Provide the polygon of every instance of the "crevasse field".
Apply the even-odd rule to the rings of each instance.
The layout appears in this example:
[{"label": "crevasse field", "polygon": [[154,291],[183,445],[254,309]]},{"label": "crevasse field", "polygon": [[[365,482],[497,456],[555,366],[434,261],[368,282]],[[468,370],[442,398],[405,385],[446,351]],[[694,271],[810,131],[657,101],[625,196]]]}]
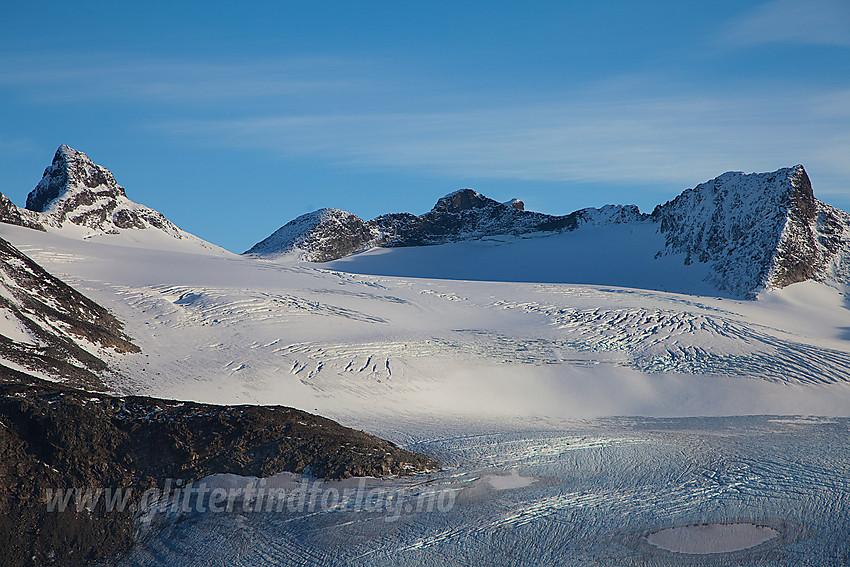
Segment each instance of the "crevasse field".
[{"label": "crevasse field", "polygon": [[[185,244],[185,251],[175,251],[174,240],[133,242],[103,236],[81,241],[4,225],[0,234],[53,273],[117,314],[144,353],[112,357],[117,391],[207,402],[289,405],[333,418],[438,458],[443,470],[410,478],[367,481],[370,489],[410,501],[427,490],[451,494],[451,505],[432,510],[331,508],[274,512],[173,512],[165,501],[139,518],[140,543],[122,565],[846,565],[850,561],[850,312],[844,290],[808,282],[761,294],[756,302],[714,296],[704,285],[698,264],[685,271],[674,255],[656,261],[604,244],[615,240],[602,229],[590,235],[566,234],[533,239],[500,238],[431,247],[371,251],[328,264],[265,261]],[[209,482],[250,483],[258,479],[216,478]],[[321,485],[342,491],[347,481]]]}]

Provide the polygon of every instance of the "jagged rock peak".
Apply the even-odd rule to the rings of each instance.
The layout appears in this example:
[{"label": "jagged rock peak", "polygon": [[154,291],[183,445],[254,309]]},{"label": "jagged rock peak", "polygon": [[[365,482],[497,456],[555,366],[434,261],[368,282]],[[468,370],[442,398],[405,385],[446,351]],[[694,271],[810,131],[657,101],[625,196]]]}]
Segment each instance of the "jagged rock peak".
[{"label": "jagged rock peak", "polygon": [[802,164],[768,173],[727,172],[714,179],[687,190],[670,202],[657,206],[651,217],[660,223],[660,231],[665,234],[668,252],[686,254],[685,263],[700,262],[710,264],[713,269],[708,280],[720,289],[741,296],[754,296],[760,289],[781,287],[809,279],[821,280],[830,276],[834,264],[841,261],[841,245],[832,241],[841,241],[847,229],[846,214],[815,200],[810,181]]},{"label": "jagged rock peak", "polygon": [[[45,171],[41,180],[28,196],[25,209],[19,209],[25,221],[36,222],[44,226],[62,229],[70,225],[82,226],[85,234],[103,233],[116,234],[122,229],[138,229],[155,228],[174,238],[181,239],[189,236],[169,221],[159,212],[134,202],[127,198],[124,188],[117,183],[113,175],[108,169],[95,164],[86,154],[62,144],[57,150],[51,164]],[[5,215],[13,220],[13,215]]]},{"label": "jagged rock peak", "polygon": [[26,208],[33,211],[44,212],[52,202],[71,189],[83,190],[88,189],[98,189],[98,193],[110,192],[114,197],[126,196],[123,188],[118,185],[112,173],[107,169],[94,163],[87,155],[66,145],[61,145],[57,150],[50,166],[46,168],[42,179],[33,191],[27,197]]}]

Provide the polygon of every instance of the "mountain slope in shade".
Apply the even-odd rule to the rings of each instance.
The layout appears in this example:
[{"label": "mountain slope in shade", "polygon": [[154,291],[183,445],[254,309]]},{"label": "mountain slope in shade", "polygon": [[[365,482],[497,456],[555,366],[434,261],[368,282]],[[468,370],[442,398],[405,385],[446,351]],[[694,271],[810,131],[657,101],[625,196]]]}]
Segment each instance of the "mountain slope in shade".
[{"label": "mountain slope in shade", "polygon": [[123,332],[123,324],[104,308],[53,276],[5,240],[0,239],[0,375],[15,374],[21,372],[72,385],[94,389],[105,389],[101,378],[111,369],[106,361],[112,353],[129,353],[140,351]]}]

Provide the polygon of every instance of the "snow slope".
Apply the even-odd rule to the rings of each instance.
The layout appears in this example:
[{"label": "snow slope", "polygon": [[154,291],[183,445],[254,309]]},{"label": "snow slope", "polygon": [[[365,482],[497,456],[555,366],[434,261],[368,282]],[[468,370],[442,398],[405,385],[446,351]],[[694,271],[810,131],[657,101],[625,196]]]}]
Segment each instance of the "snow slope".
[{"label": "snow slope", "polygon": [[[760,292],[755,301],[721,297],[708,278],[712,262],[683,263],[687,253],[647,254],[665,245],[666,235],[645,222],[590,226],[567,233],[490,237],[435,246],[371,250],[327,264],[306,263],[291,253],[275,260],[210,252],[202,248],[136,247],[107,237],[86,239],[0,224],[0,235],[116,315],[143,352],[115,356],[114,390],[205,402],[283,404],[337,419],[438,459],[444,470],[410,479],[362,480],[371,497],[403,502],[436,492],[452,495],[452,506],[436,510],[326,507],[315,510],[247,513],[241,500],[232,513],[185,511],[166,498],[141,517],[139,546],[118,564],[127,566],[232,564],[237,565],[570,565],[842,565],[848,562],[850,491],[847,480],[850,401],[850,305],[844,285],[810,280]],[[767,527],[778,534],[759,545],[729,553],[682,556],[649,543],[651,533],[703,524]],[[353,486],[295,477],[271,480],[289,487],[305,484],[337,497]],[[229,476],[202,480],[216,486],[262,485],[265,480]],[[23,340],[22,329],[9,319],[0,332]],[[719,547],[702,534],[699,549]]]},{"label": "snow slope", "polygon": [[110,373],[109,362],[120,354],[139,350],[122,331],[122,324],[103,308],[42,269],[39,265],[4,240],[0,238],[0,373],[12,380],[18,378],[18,372],[87,389],[103,390],[102,377]]},{"label": "snow slope", "polygon": [[842,291],[812,281],[765,293],[755,302],[593,284],[462,281],[350,274],[298,261],[272,262],[253,258],[138,249],[129,254],[125,247],[72,239],[4,224],[0,233],[61,277],[115,312],[144,354],[121,357],[121,376],[112,386],[122,391],[221,403],[281,403],[355,423],[374,417],[461,415],[705,415],[755,413],[808,413],[840,415],[850,414],[850,352],[848,303]]}]

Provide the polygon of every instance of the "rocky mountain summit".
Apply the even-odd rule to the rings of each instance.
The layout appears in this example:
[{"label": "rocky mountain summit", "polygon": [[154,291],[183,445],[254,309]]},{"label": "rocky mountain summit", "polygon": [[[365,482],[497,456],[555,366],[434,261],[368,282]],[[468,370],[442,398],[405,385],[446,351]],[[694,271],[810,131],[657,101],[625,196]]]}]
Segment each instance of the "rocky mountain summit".
[{"label": "rocky mountain summit", "polygon": [[5,196],[0,193],[0,222],[22,226],[44,231],[59,232],[67,236],[78,238],[86,238],[96,235],[116,235],[124,233],[133,233],[179,240],[188,245],[194,245],[213,250],[218,248],[180,229],[159,212],[131,200],[127,196],[124,188],[116,182],[114,175],[106,168],[96,164],[84,153],[62,144],[57,150],[50,165],[45,170],[42,178],[28,196],[25,208],[18,207]]},{"label": "rocky mountain summit", "polygon": [[634,223],[652,223],[663,237],[664,246],[648,252],[655,256],[682,255],[682,270],[694,264],[707,264],[710,269],[706,281],[719,291],[735,297],[752,297],[761,289],[782,287],[805,280],[850,283],[850,215],[816,199],[803,165],[766,173],[729,172],[686,191],[674,199],[656,207],[651,215],[641,213],[635,205],[614,205],[582,209],[561,217],[526,210],[518,199],[502,204],[468,188],[441,197],[431,211],[424,214],[392,213],[366,221],[348,212],[328,209],[297,218],[246,253],[270,257],[286,255],[314,262],[326,262],[372,247],[426,246],[478,239],[486,236],[563,233],[585,228]]},{"label": "rocky mountain summit", "polygon": [[818,201],[814,196],[810,180],[802,164],[770,173],[750,174],[731,172],[687,190],[669,202],[658,206],[651,215],[666,239],[666,248],[662,253],[686,253],[685,263],[700,262],[712,265],[709,281],[722,290],[744,297],[761,288],[781,288],[794,283],[810,280],[850,283],[850,214]]},{"label": "rocky mountain summit", "polygon": [[285,225],[244,253],[268,257],[293,256],[312,262],[324,262],[340,258],[372,246],[397,247],[436,245],[498,235],[518,235],[532,232],[562,230],[569,231],[590,224],[613,224],[637,221],[649,217],[641,214],[636,206],[609,205],[600,209],[593,208],[583,209],[564,216],[556,216],[525,210],[522,201],[515,199],[502,204],[471,189],[462,189],[439,199],[431,211],[420,215],[405,213],[391,213],[366,221],[351,213],[335,209],[324,209],[303,215]]},{"label": "rocky mountain summit", "polygon": [[45,171],[41,180],[27,198],[26,209],[40,214],[43,224],[59,228],[71,224],[106,233],[115,232],[120,229],[157,229],[177,238],[183,238],[182,232],[159,212],[129,200],[123,187],[118,185],[112,173],[105,168],[96,164],[85,154],[62,144],[58,149],[51,164]]}]

